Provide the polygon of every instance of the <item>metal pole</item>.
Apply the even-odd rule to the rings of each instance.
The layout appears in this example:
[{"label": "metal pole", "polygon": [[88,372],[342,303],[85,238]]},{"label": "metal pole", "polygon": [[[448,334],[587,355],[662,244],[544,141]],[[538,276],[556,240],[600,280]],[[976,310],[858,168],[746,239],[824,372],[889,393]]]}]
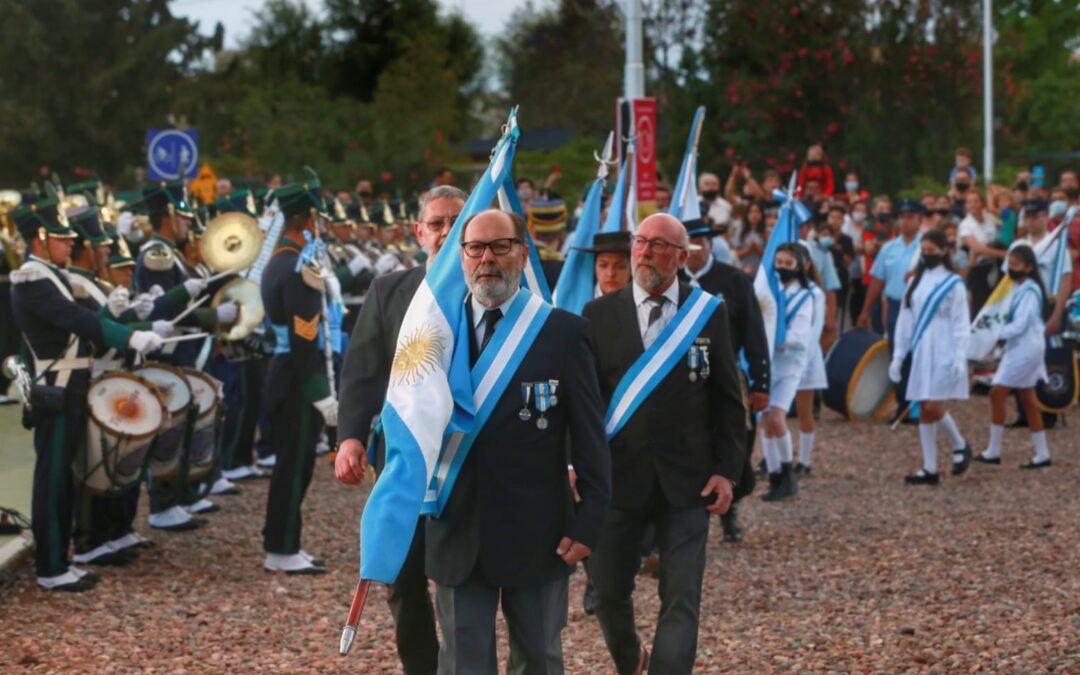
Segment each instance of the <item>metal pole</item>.
[{"label": "metal pole", "polygon": [[624,80],[624,99],[631,100],[645,97],[642,37],[642,13],[641,0],[626,0],[626,58]]},{"label": "metal pole", "polygon": [[992,0],[983,0],[983,63],[984,95],[984,185],[989,186],[993,180],[994,158],[993,100],[993,66],[992,49],[993,33]]}]

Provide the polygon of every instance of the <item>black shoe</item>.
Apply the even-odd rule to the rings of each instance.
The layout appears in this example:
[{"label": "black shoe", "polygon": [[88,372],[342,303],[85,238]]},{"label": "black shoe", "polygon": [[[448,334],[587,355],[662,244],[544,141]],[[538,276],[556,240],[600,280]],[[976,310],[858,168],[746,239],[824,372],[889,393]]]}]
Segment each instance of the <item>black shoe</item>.
[{"label": "black shoe", "polygon": [[[951,471],[952,475],[962,475],[968,468],[972,459],[972,449],[967,443],[961,450],[954,450],[953,455],[954,459]],[[961,457],[960,462],[956,461],[957,454]]]},{"label": "black shoe", "polygon": [[984,456],[984,453],[973,457],[974,461],[984,464],[993,465],[1001,465],[1001,458],[999,457],[989,458]]},{"label": "black shoe", "polygon": [[797,478],[801,478],[810,476],[812,468],[811,466],[799,463],[795,465],[794,470],[795,475]]},{"label": "black shoe", "polygon": [[782,463],[781,470],[778,474],[770,474],[770,490],[763,498],[764,501],[781,501],[797,495],[797,485],[793,473],[792,465],[789,463]]},{"label": "black shoe", "polygon": [[1016,420],[1006,426],[1006,428],[1012,429],[1021,428],[1029,428],[1029,423],[1026,417],[1018,417]]},{"label": "black shoe", "polygon": [[930,485],[935,486],[939,484],[940,478],[938,473],[930,473],[923,471],[905,477],[905,483],[909,485]]},{"label": "black shoe", "polygon": [[727,543],[739,543],[742,539],[742,532],[738,517],[738,504],[733,502],[729,508],[728,512],[720,516],[723,529],[723,540]]},{"label": "black shoe", "polygon": [[96,587],[97,581],[90,581],[84,576],[77,581],[52,587],[44,590],[56,592],[81,593]]},{"label": "black shoe", "polygon": [[87,571],[83,571],[80,575],[80,580],[89,582],[95,584],[101,580],[101,576],[95,573]]},{"label": "black shoe", "polygon": [[135,559],[119,551],[113,551],[98,556],[90,560],[85,560],[75,563],[81,565],[110,566],[125,566]]},{"label": "black shoe", "polygon": [[1040,462],[1036,462],[1033,460],[1019,466],[1022,469],[1034,469],[1049,468],[1051,465],[1051,460],[1049,458]]}]

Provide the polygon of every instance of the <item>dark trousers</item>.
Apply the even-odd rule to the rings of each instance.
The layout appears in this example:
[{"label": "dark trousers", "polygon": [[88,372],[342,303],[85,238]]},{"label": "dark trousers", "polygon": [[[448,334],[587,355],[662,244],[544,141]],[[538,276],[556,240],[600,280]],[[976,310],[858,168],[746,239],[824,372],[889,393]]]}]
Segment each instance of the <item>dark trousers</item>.
[{"label": "dark trousers", "polygon": [[[65,573],[69,567],[68,550],[72,539],[73,505],[72,464],[76,448],[85,429],[85,407],[69,405],[65,413],[41,415],[36,421],[34,431],[35,463],[32,488],[32,532],[36,543],[35,556],[36,573],[40,577],[53,577]],[[82,394],[81,401],[86,402],[86,395]]]},{"label": "dark trousers", "polygon": [[438,675],[498,675],[496,647],[496,614],[501,604],[509,635],[510,647],[507,669],[508,675],[561,675],[563,671],[561,632],[567,622],[567,597],[568,579],[564,576],[545,584],[521,588],[500,588],[492,586],[475,573],[464,583],[455,587],[437,586],[436,605],[443,637],[438,666]]},{"label": "dark trousers", "polygon": [[147,486],[151,513],[160,513],[178,505],[194,504],[199,499],[196,487],[188,480],[186,450],[190,445],[193,426],[198,413],[197,409],[194,405],[188,410],[185,422],[176,427],[168,429],[156,437],[150,449],[150,454],[160,451],[179,454],[183,458],[177,473],[167,479],[153,476],[152,472],[148,472]]},{"label": "dark trousers", "polygon": [[276,411],[272,423],[273,445],[276,451],[276,463],[270,481],[264,530],[264,550],[269,553],[294,554],[300,550],[300,535],[302,528],[301,505],[313,475],[315,460],[315,447],[322,420],[317,410],[296,391],[288,396],[284,405]]},{"label": "dark trousers", "polygon": [[396,581],[389,586],[388,604],[394,619],[398,655],[406,675],[431,675],[437,671],[439,647],[433,606],[424,567],[425,563],[425,539],[424,520],[420,519],[409,551]]},{"label": "dark trousers", "polygon": [[133,526],[139,495],[138,483],[122,492],[114,494],[99,495],[76,489],[74,540],[76,553],[86,553],[106,543],[120,538],[134,531]]},{"label": "dark trousers", "polygon": [[618,673],[633,673],[639,662],[642,646],[636,628],[632,595],[640,559],[641,541],[648,522],[655,522],[660,559],[660,614],[651,651],[650,672],[669,674],[692,673],[696,655],[701,592],[710,515],[703,506],[675,509],[663,502],[641,511],[631,511],[613,508],[610,512],[596,549],[590,560],[590,570],[597,592],[596,615]]},{"label": "dark trousers", "polygon": [[222,429],[221,452],[219,466],[226,471],[251,464],[257,426],[263,381],[263,370],[255,358],[229,361],[219,354],[211,362],[207,372],[223,382],[225,413]]}]

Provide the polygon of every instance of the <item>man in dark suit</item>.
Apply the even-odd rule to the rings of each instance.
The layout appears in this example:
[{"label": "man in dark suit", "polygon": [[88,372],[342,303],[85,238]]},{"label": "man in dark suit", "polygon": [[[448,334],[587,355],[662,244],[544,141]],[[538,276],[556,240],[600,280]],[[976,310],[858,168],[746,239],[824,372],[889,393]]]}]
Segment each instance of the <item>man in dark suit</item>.
[{"label": "man in dark suit", "polygon": [[[687,262],[680,274],[686,282],[714,295],[723,297],[728,313],[733,348],[737,359],[741,350],[746,361],[748,398],[751,413],[759,413],[769,405],[770,361],[764,323],[750,277],[737,267],[717,262],[712,255],[712,232],[704,221],[686,221],[690,247]],[[755,481],[751,458],[756,432],[755,417],[751,414],[748,418],[748,431],[746,443],[746,461],[734,494],[734,499],[727,513],[721,516],[725,542],[736,543],[742,540],[742,531],[738,519],[738,504],[741,498],[752,493]]]},{"label": "man in dark suit", "polygon": [[[612,507],[589,568],[598,594],[596,612],[618,673],[642,673],[650,662],[636,630],[632,596],[645,527],[655,522],[660,555],[661,615],[655,632],[651,671],[667,673],[690,673],[695,662],[701,590],[710,513],[725,513],[744,466],[745,414],[725,307],[721,302],[693,335],[693,342],[667,371],[659,369],[659,381],[617,432],[609,422],[613,485]],[[681,222],[664,213],[643,220],[633,240],[631,259],[634,282],[630,287],[590,302],[583,313],[591,325],[602,394],[609,407],[625,375],[657,340],[668,346],[675,340],[664,330],[675,320],[683,327],[693,315],[679,313],[694,289],[677,280],[677,271],[687,260],[688,237]]]},{"label": "man in dark suit", "polygon": [[[442,515],[427,522],[427,573],[437,584],[436,605],[443,634],[439,673],[497,673],[495,617],[501,603],[510,638],[509,672],[563,673],[561,631],[567,620],[567,577],[577,563],[587,556],[598,540],[610,499],[610,461],[603,429],[603,416],[586,321],[563,310],[540,308],[549,313],[517,366],[505,364],[514,371],[467,455]],[[523,218],[491,209],[473,216],[462,231],[462,263],[470,294],[465,303],[472,332],[471,356],[478,360],[487,348],[501,355],[524,318],[500,331],[500,322],[513,320],[507,313],[518,301],[538,302],[518,285],[528,257]],[[580,503],[574,503],[567,475],[568,456],[576,471]],[[523,390],[533,394],[524,401]]]},{"label": "man in dark suit", "polygon": [[[341,376],[342,389],[338,431],[340,440],[335,465],[335,473],[339,481],[354,485],[362,482],[367,461],[366,443],[373,421],[383,406],[400,328],[409,305],[426,274],[426,266],[419,266],[376,278],[370,287],[353,329]],[[398,578],[390,588],[387,600],[394,618],[398,653],[406,675],[422,675],[436,672],[439,647],[432,603],[424,570],[424,531],[421,520]],[[419,221],[413,225],[415,236],[427,254],[428,265],[434,260],[467,199],[465,192],[452,186],[440,186],[427,192],[422,200]],[[374,458],[376,468],[381,468],[384,448],[378,443]]]}]

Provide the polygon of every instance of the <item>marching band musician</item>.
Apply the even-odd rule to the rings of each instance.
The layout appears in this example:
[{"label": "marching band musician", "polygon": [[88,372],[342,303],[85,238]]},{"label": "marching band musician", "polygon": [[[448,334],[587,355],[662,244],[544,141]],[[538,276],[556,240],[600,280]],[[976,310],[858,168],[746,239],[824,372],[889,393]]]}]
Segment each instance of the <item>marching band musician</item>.
[{"label": "marching band musician", "polygon": [[566,237],[568,214],[565,202],[561,199],[533,201],[528,210],[528,224],[533,236],[544,275],[550,289],[554,290],[565,261],[562,250]]},{"label": "marching band musician", "polygon": [[[606,425],[612,464],[612,504],[588,568],[597,592],[595,610],[618,673],[690,673],[695,662],[709,515],[726,513],[744,468],[746,410],[742,399],[725,302],[678,280],[676,271],[686,263],[689,241],[683,223],[668,214],[654,214],[641,222],[632,241],[632,286],[588,302],[583,313],[590,323],[601,392],[608,411]],[[653,643],[652,664],[637,632],[632,595],[645,528],[655,523],[660,554],[660,593],[662,608]]]},{"label": "marching band musician", "polygon": [[[143,196],[153,233],[140,249],[134,276],[136,290],[153,295],[178,293],[181,286],[190,300],[195,300],[207,291],[208,282],[185,262],[181,247],[188,242],[194,214],[185,200],[184,181],[177,180],[153,183],[144,187]],[[168,480],[151,478],[149,482],[150,508],[149,525],[156,529],[177,532],[198,528],[203,521],[191,518],[192,514],[218,511],[217,505],[203,497],[181,476]],[[154,357],[173,364],[202,370],[212,345],[210,339],[173,343]],[[192,320],[208,332],[215,332],[218,326],[231,324],[238,318],[238,306],[233,302],[224,302],[215,309],[199,308],[192,312]],[[149,315],[153,319],[171,319],[184,311],[185,303]]]},{"label": "marching band musician", "polygon": [[136,331],[78,305],[64,266],[69,260],[75,235],[54,196],[15,210],[11,215],[28,246],[28,259],[12,277],[12,298],[14,314],[32,359],[38,396],[33,391],[26,421],[34,428],[35,465],[33,487],[32,523],[36,547],[37,584],[51,590],[78,592],[92,588],[98,577],[70,565],[67,555],[72,533],[72,481],[71,468],[74,455],[86,432],[90,357],[95,348],[132,349],[143,355],[162,346],[162,338],[151,331]]},{"label": "marching band musician", "polygon": [[[413,232],[427,254],[427,264],[376,278],[355,321],[342,373],[341,411],[339,431],[340,441],[334,471],[339,481],[356,485],[363,480],[369,452],[376,470],[381,470],[385,448],[380,444],[375,448],[365,448],[373,422],[385,398],[400,328],[411,300],[423,281],[427,268],[436,257],[469,196],[454,186],[439,186],[425,193]],[[436,671],[439,647],[427,577],[424,570],[424,526],[420,519],[407,558],[395,583],[390,586],[387,600],[394,620],[398,653],[406,675],[422,675]]]},{"label": "marching band musician", "polygon": [[[329,228],[333,241],[327,240],[327,253],[333,266],[342,290],[343,302],[350,317],[354,319],[360,309],[365,295],[375,275],[374,268],[375,261],[363,252],[356,243],[355,234],[358,228],[358,219],[363,217],[361,206],[354,204],[345,206],[339,201],[335,200],[331,213]],[[350,333],[353,321],[346,321],[343,326],[346,333]]]},{"label": "marching band musician", "polygon": [[954,272],[947,251],[948,240],[941,230],[932,230],[922,235],[920,243],[921,256],[905,293],[897,323],[889,376],[894,383],[900,384],[906,360],[910,358],[909,372],[904,393],[905,400],[920,404],[919,435],[923,458],[922,469],[904,479],[908,485],[935,485],[939,483],[936,436],[939,421],[949,435],[953,445],[953,475],[966,472],[972,457],[970,448],[943,407],[948,400],[968,400],[967,348],[970,332],[967,291],[961,277]]},{"label": "marching band musician", "polygon": [[326,572],[325,561],[310,555],[301,548],[301,504],[314,471],[315,448],[322,425],[337,427],[338,403],[332,392],[324,341],[335,336],[327,334],[326,295],[333,272],[303,259],[302,252],[317,235],[317,219],[325,217],[318,180],[310,179],[306,182],[278,188],[274,194],[285,220],[283,238],[263,272],[261,291],[264,307],[276,339],[275,352],[268,369],[262,405],[271,422],[271,441],[276,453],[274,470],[271,477],[264,530],[265,569],[293,574],[319,574]]}]

